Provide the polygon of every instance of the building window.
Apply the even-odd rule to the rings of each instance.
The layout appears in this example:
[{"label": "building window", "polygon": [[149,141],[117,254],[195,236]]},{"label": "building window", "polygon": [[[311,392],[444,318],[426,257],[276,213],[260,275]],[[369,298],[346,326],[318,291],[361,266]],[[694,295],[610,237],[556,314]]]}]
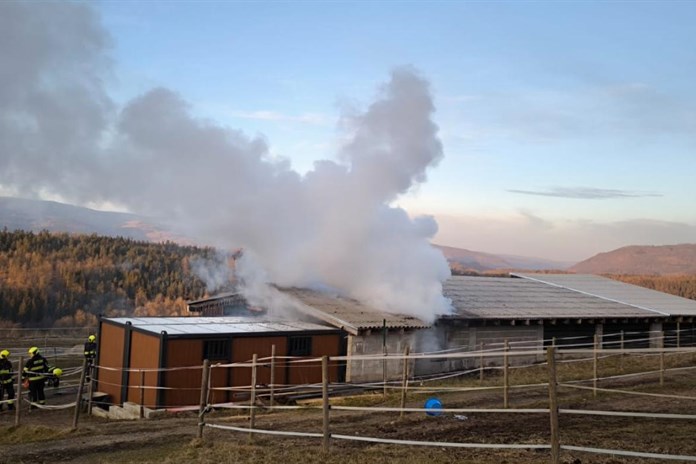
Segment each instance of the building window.
[{"label": "building window", "polygon": [[312,338],[308,336],[295,336],[289,338],[289,348],[288,352],[289,356],[307,356],[311,355],[312,351]]},{"label": "building window", "polygon": [[209,340],[204,342],[204,359],[213,360],[227,360],[229,356],[229,340]]}]

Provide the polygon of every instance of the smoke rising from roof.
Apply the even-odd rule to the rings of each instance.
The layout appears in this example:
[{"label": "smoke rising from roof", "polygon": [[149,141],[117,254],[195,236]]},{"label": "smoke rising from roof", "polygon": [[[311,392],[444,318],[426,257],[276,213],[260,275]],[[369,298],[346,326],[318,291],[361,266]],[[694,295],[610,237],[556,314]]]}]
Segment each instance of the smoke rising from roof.
[{"label": "smoke rising from roof", "polygon": [[365,112],[342,117],[345,141],[335,160],[320,160],[305,176],[293,171],[287,161],[272,158],[265,141],[193,116],[185,99],[169,89],[156,88],[130,101],[120,111],[109,98],[102,81],[110,74],[108,51],[109,38],[88,5],[71,3],[28,3],[0,2],[0,56],[4,65],[0,77],[0,185],[30,197],[50,193],[77,203],[105,201],[126,206],[130,211],[165,218],[184,233],[223,248],[248,250],[269,281],[281,286],[327,288],[385,310],[414,315],[428,321],[450,308],[442,293],[442,283],[450,274],[442,253],[428,244],[438,229],[432,217],[410,218],[405,211],[389,204],[426,179],[427,169],[437,164],[444,154],[431,116],[434,108],[427,81],[411,68],[395,69]]}]

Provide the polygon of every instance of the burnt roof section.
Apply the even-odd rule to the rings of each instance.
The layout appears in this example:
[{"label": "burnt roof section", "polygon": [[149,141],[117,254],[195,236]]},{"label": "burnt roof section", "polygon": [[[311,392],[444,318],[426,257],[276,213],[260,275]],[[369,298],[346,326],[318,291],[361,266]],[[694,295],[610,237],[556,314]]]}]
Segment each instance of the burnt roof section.
[{"label": "burnt roof section", "polygon": [[[296,311],[307,316],[312,319],[324,322],[355,335],[364,330],[381,329],[385,327],[389,329],[403,329],[426,328],[430,325],[412,316],[387,313],[361,303],[356,300],[315,290],[295,288],[284,288],[272,287],[290,299],[286,302],[288,314],[292,311]],[[226,293],[207,298],[189,302],[188,307],[190,312],[201,312],[205,309],[232,303],[238,303],[245,300],[239,293]],[[261,311],[268,308],[260,308]]]},{"label": "burnt roof section", "polygon": [[187,302],[188,310],[192,312],[200,311],[204,307],[219,304],[233,303],[240,302],[244,302],[244,298],[237,292],[229,292],[225,293],[222,293],[206,298]]},{"label": "burnt roof section", "polygon": [[656,313],[628,305],[589,295],[573,290],[529,279],[515,278],[455,276],[444,282],[444,295],[452,300],[454,313],[444,318],[473,319],[524,319],[528,320],[551,319],[635,318],[656,317]]},{"label": "burnt roof section", "polygon": [[366,305],[353,299],[308,289],[290,288],[278,289],[301,303],[297,310],[354,334],[362,330],[380,329],[384,327],[391,329],[405,329],[426,328],[431,325],[412,316],[400,314],[391,314]]},{"label": "burnt roof section", "polygon": [[166,332],[168,336],[235,335],[250,335],[288,333],[317,332],[336,333],[338,329],[312,323],[297,321],[268,321],[257,318],[225,317],[120,317],[118,318],[103,318],[104,321],[122,325],[129,323],[135,328],[148,333],[159,334]]},{"label": "burnt roof section", "polygon": [[586,274],[551,274],[513,273],[512,275],[519,278],[542,283],[582,293],[588,295],[620,303],[649,311],[659,315],[672,316],[696,316],[696,301],[599,276]]}]

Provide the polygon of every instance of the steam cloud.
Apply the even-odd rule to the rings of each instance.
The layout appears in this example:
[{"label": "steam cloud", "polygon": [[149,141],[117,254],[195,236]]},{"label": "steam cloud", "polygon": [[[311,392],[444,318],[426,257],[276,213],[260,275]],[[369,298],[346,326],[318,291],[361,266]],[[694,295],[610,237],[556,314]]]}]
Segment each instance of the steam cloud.
[{"label": "steam cloud", "polygon": [[392,312],[411,314],[429,321],[450,308],[442,293],[442,283],[450,274],[443,255],[428,243],[438,229],[432,217],[410,218],[405,211],[389,204],[426,178],[426,171],[444,156],[431,115],[435,111],[427,82],[411,68],[396,69],[365,113],[344,117],[341,125],[348,133],[336,161],[320,160],[304,177],[291,169],[288,162],[271,158],[265,141],[192,116],[187,103],[173,91],[157,87],[120,108],[107,95],[103,82],[111,73],[108,56],[109,39],[89,5],[74,3],[0,3],[0,187],[31,197],[53,193],[78,204],[103,200],[127,206],[133,212],[166,218],[182,232],[226,249],[243,248],[261,272],[246,272],[282,286],[325,288]]}]

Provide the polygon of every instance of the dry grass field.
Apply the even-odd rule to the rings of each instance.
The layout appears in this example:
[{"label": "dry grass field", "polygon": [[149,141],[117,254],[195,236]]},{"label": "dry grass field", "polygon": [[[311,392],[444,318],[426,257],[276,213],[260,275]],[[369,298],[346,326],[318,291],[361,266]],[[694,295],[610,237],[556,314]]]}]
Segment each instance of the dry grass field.
[{"label": "dry grass field", "polygon": [[[328,453],[322,450],[321,439],[254,435],[205,427],[203,440],[196,439],[198,421],[196,412],[172,412],[158,419],[131,421],[114,421],[82,415],[77,430],[71,430],[73,409],[61,410],[34,410],[23,415],[21,427],[13,427],[13,417],[6,412],[0,414],[0,462],[15,463],[60,462],[87,463],[193,462],[208,463],[232,462],[245,463],[436,463],[527,464],[551,461],[549,450],[452,448],[370,443],[332,439]],[[409,412],[400,417],[398,412],[350,411],[332,410],[330,431],[334,434],[404,440],[497,444],[550,444],[549,414],[479,413],[428,415],[422,412]],[[624,411],[696,415],[696,372],[693,354],[666,356],[666,367],[684,369],[667,371],[662,387],[657,373],[629,376],[600,381],[600,388],[619,390],[625,393],[600,391],[595,398],[590,390],[559,387],[559,408],[610,411]],[[560,414],[561,445],[566,445],[667,454],[696,456],[696,420],[619,417]],[[547,408],[549,391],[544,387],[520,387],[546,381],[546,368],[539,366],[511,370],[509,408]],[[408,394],[408,407],[422,407],[428,397],[436,395],[445,408],[503,408],[502,389],[430,393],[413,391]],[[309,408],[300,410],[261,412],[256,417],[256,427],[262,429],[317,433],[322,431],[321,410]],[[657,356],[612,357],[601,359],[599,377],[653,371],[659,366]],[[578,451],[562,450],[562,463],[653,463],[674,461],[605,455]],[[384,396],[374,392],[363,395],[331,399],[333,405],[399,407],[399,393]],[[238,410],[216,409],[204,417],[207,423],[244,427],[248,425],[248,417]],[[559,383],[592,378],[592,362],[558,364]],[[477,375],[423,386],[452,387],[500,386],[500,373],[489,373],[481,386]],[[624,392],[646,393],[654,396],[630,394]]]}]

